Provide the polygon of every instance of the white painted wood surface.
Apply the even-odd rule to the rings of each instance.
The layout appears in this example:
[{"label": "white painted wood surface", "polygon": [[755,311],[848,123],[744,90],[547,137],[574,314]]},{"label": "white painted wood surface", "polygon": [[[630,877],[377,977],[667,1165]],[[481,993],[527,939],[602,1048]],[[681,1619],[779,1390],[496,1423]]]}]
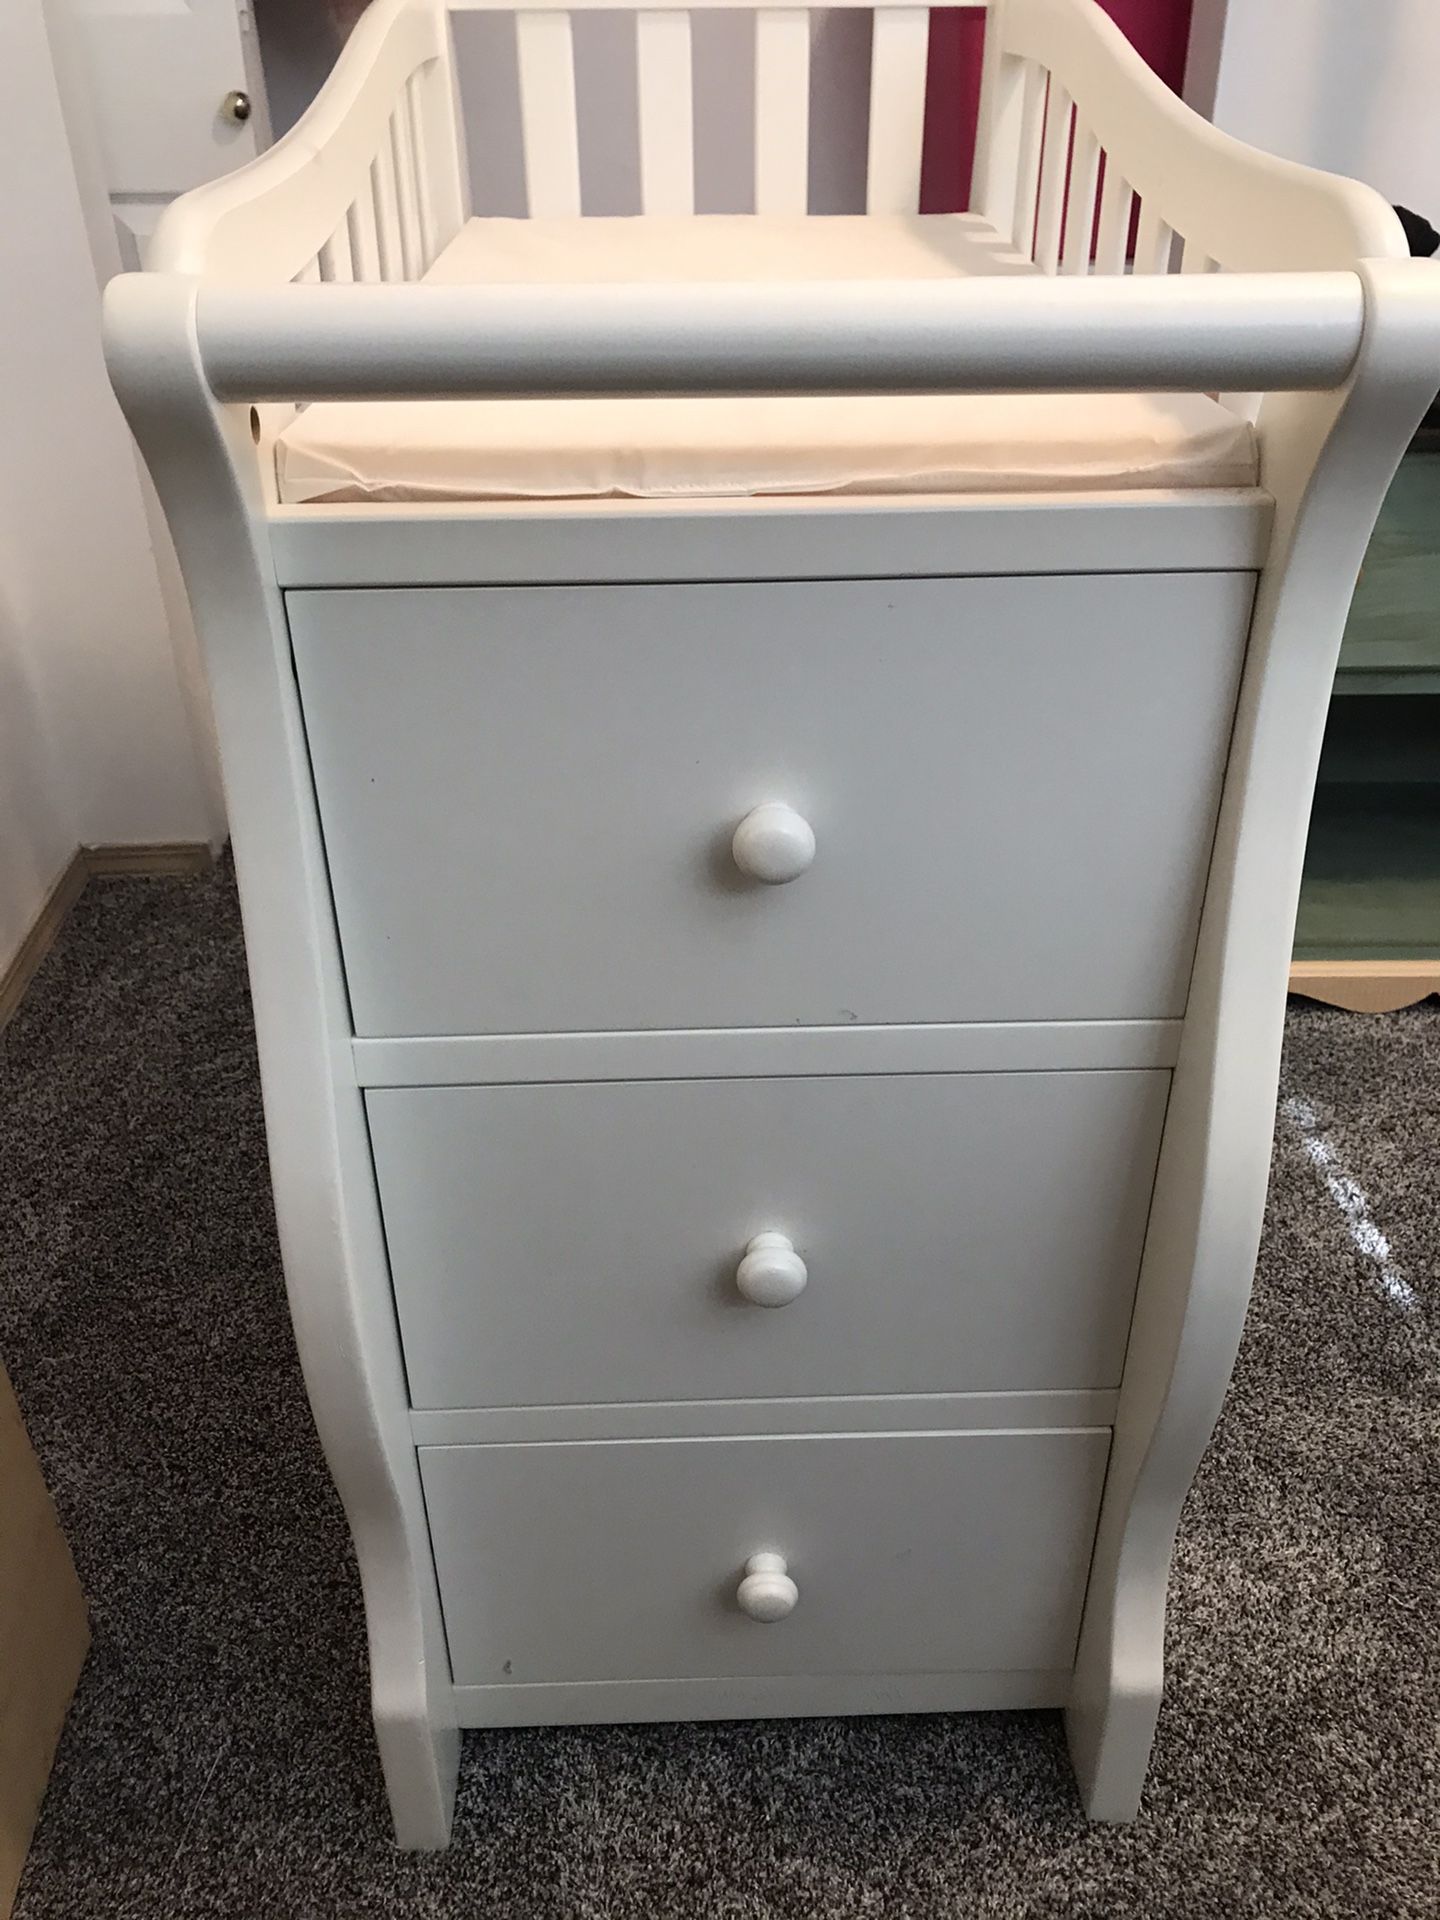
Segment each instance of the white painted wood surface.
[{"label": "white painted wood surface", "polygon": [[1268,552],[1273,503],[1260,490],[1185,490],[1062,495],[917,496],[912,499],[771,497],[733,500],[538,502],[385,509],[316,505],[271,509],[267,528],[279,583],[288,588],[775,579],[796,578],[1254,571]]},{"label": "white painted wood surface", "polygon": [[[400,241],[407,275],[465,216],[461,132],[442,0],[382,0],[362,20],[321,101],[289,139],[243,176],[200,190],[162,223],[164,272],[113,289],[108,324],[117,385],[172,518],[214,679],[244,898],[279,1219],[298,1342],[366,1588],[376,1721],[398,1833],[407,1845],[442,1842],[449,1818],[457,1718],[466,1724],[1068,1702],[1071,1746],[1088,1809],[1127,1819],[1137,1808],[1163,1677],[1165,1575],[1181,1501],[1208,1438],[1243,1321],[1263,1198],[1291,925],[1305,824],[1343,607],[1386,481],[1433,389],[1440,357],[1440,269],[1402,259],[1399,227],[1377,196],[1271,160],[1204,126],[1179,106],[1087,0],[1007,0],[996,10],[984,86],[986,203],[993,197],[1028,250],[1046,187],[1037,101],[1056,88],[1146,212],[1153,266],[1212,259],[1225,272],[1122,272],[1123,195],[1105,206],[1095,275],[1078,240],[1060,278],[939,289],[823,289],[786,304],[744,289],[615,291],[567,311],[564,302],[404,286],[299,287],[352,213],[363,224],[377,158],[412,131],[422,248]],[[854,1046],[898,1050],[924,1074],[926,1027],[912,996],[928,906],[914,879],[973,858],[938,944],[986,926],[985,875],[1011,856],[1037,790],[1063,796],[1049,828],[1091,822],[1080,873],[1128,848],[1113,926],[1090,897],[1082,920],[1126,1028],[1157,1007],[1184,1008],[1172,1091],[1072,1684],[1069,1666],[1107,1437],[1105,1432],[879,1434],[818,1425],[853,1400],[786,1400],[808,1438],[719,1438],[736,1401],[698,1402],[715,1424],[690,1440],[649,1411],[511,1408],[521,1444],[424,1448],[463,1684],[451,1684],[357,1076],[411,1075],[424,1057],[522,1082],[555,1073],[567,1046],[610,1072],[626,1049],[733,1072],[787,1030],[724,1034],[746,991],[774,992],[764,947],[727,972],[690,919],[697,894],[644,898],[628,918],[587,892],[636,849],[675,859],[657,824],[694,797],[696,729],[773,771],[835,744],[834,663],[819,648],[824,593],[865,605],[868,654],[839,621],[849,680],[840,706],[872,717],[835,759],[869,822],[865,885],[786,986],[791,1011],[858,923],[897,1032]],[[1258,426],[1278,507],[1265,554],[1192,977],[1185,995],[1183,912],[1154,886],[1198,886],[1204,869],[1156,878],[1169,850],[1150,803],[1179,795],[1177,769],[1221,707],[1218,669],[1194,692],[1175,667],[1208,654],[1236,663],[1247,588],[1242,577],[1144,573],[1179,540],[1195,566],[1266,524],[1255,502],[1110,502],[1110,533],[1134,529],[1127,581],[1073,557],[1103,519],[1046,500],[957,514],[953,503],[267,513],[247,411],[256,403],[342,394],[1148,385],[1265,391]],[[325,858],[350,840],[385,850],[374,871],[385,887],[423,846],[442,875],[413,880],[430,939],[397,920],[409,965],[384,990],[397,1005],[451,938],[475,942],[485,992],[494,995],[489,921],[528,925],[508,957],[541,1035],[576,1003],[555,939],[587,954],[624,923],[630,946],[599,953],[605,974],[636,972],[645,1002],[666,987],[654,950],[679,918],[692,998],[664,1015],[707,1032],[447,1038],[426,1026],[353,1044]],[[340,757],[390,782],[391,822],[325,771],[336,846],[321,844],[276,575],[353,590],[361,583],[789,578],[807,608],[799,635],[741,662],[697,615],[706,597],[783,590],[723,587],[590,588],[564,642],[589,671],[567,689],[550,661],[551,633],[524,652],[518,601],[564,632],[558,599],[504,594],[518,603],[510,635],[488,629],[482,650],[455,610],[480,592],[383,595],[404,617],[378,623],[352,593],[333,605],[325,706]],[[896,604],[995,596],[950,644],[943,686],[915,673],[912,653],[875,678],[884,576],[980,568],[994,534],[994,581],[897,585]],[[1044,666],[1012,711],[1033,722],[1039,699],[1064,700],[1074,734],[1026,771],[1022,755],[999,828],[965,783],[985,771],[996,791],[995,660]],[[746,1559],[783,1552],[801,1592],[789,1620],[760,1625],[725,1611]],[[787,910],[821,883],[846,835],[812,794],[789,794],[816,825],[812,871],[768,893]],[[1116,972],[1105,947],[1129,925],[1167,926],[1174,942],[1149,974]],[[831,1668],[730,1655],[732,1627],[765,1644],[812,1631]],[[825,1023],[788,1041],[840,1072],[838,975],[824,980]],[[676,607],[685,688],[638,608]],[[501,1409],[441,1409],[445,1432],[493,1439]],[[910,1572],[882,1590],[852,1556],[913,1550]],[[479,877],[507,832],[516,891],[483,897]],[[787,1537],[715,1543],[720,1524],[785,1520]],[[721,849],[760,792],[703,817]],[[556,1674],[603,1662],[606,1679],[517,1680],[510,1659]],[[664,126],[683,172],[689,96],[668,103]],[[371,911],[358,864],[341,880],[341,912]],[[1035,925],[1005,972],[1044,971]],[[450,1009],[483,1017],[456,959]],[[1006,947],[976,937],[966,958],[981,974]],[[538,828],[527,856],[515,824],[517,794]],[[780,1324],[821,1298],[819,1266]],[[507,732],[476,691],[530,719]],[[938,1053],[960,1012],[952,966]],[[1108,766],[1130,774],[1127,810],[1105,786]],[[578,1572],[558,1582],[546,1551],[575,1552]],[[1037,861],[1035,898],[1069,869]],[[542,1511],[573,1515],[570,1531],[537,1528]],[[657,1539],[662,1575],[633,1583]],[[393,667],[398,633],[411,651],[408,680]],[[911,889],[874,904],[912,863]],[[323,598],[295,597],[298,630]],[[526,1099],[557,1096],[553,1085],[508,1088]]]},{"label": "white painted wood surface", "polygon": [[1068,93],[1053,76],[1048,88],[1033,258],[1045,273],[1054,275],[1058,270],[1065,205],[1065,187],[1069,169],[1075,104]]},{"label": "white painted wood surface", "polygon": [[521,1442],[663,1439],[792,1434],[974,1431],[1112,1426],[1119,1394],[1100,1390],[840,1396],[758,1398],[722,1400],[450,1408],[412,1411],[409,1424],[417,1444],[467,1445],[494,1441]]},{"label": "white painted wood surface", "polygon": [[872,38],[867,173],[867,209],[871,214],[915,212],[919,203],[930,14],[928,6],[876,9]]},{"label": "white painted wood surface", "polygon": [[[1095,1430],[1036,1433],[827,1436],[570,1445],[421,1448],[420,1456],[457,1685],[956,1671],[1062,1669],[1072,1658],[1109,1435]],[[791,1618],[773,1631],[745,1617],[733,1602],[736,1583],[752,1553],[783,1552],[804,1597]]]},{"label": "white painted wood surface", "polygon": [[1134,200],[1133,190],[1115,163],[1106,159],[1100,197],[1100,213],[1092,271],[1103,274],[1122,274],[1126,271]]},{"label": "white painted wood surface", "polygon": [[1063,1023],[895,1024],[574,1034],[483,1035],[354,1040],[352,1051],[357,1082],[367,1086],[455,1086],[547,1083],[559,1081],[658,1080],[802,1073],[808,1075],[932,1072],[1011,1072],[1165,1068],[1175,1064],[1182,1021],[1087,1021]]},{"label": "white painted wood surface", "polygon": [[[1182,1014],[1251,594],[1248,576],[1210,575],[1100,577],[291,595],[290,616],[357,1033],[379,1036],[940,1021],[1166,1018]],[[787,799],[813,822],[821,850],[810,873],[780,889],[745,881],[729,852],[735,825],[756,803]]]},{"label": "white painted wood surface", "polygon": [[[1369,188],[1266,155],[1229,137],[1193,113],[1156,79],[1116,25],[1089,0],[1003,0],[993,11],[994,49],[988,78],[992,87],[1009,86],[1010,62],[1026,63],[1049,75],[1052,106],[1058,89],[1076,104],[1085,123],[1152,213],[1231,271],[1326,268],[1367,257],[1394,257],[1404,249],[1398,223],[1387,202]],[[1041,203],[1057,186],[1058,154],[1049,153],[1038,184]]]},{"label": "white painted wood surface", "polygon": [[[1037,62],[1022,63],[1023,85],[1016,181],[1017,201],[1014,209],[1012,233],[1015,245],[1022,254],[1035,258],[1041,169],[1050,77]],[[997,41],[997,49],[1003,61],[1003,40],[992,34],[986,38]]]},{"label": "white painted wood surface", "polygon": [[[1168,1086],[1163,1072],[750,1079],[371,1091],[367,1104],[413,1405],[419,1408],[626,1400],[1113,1388],[1118,1383]],[[802,1254],[810,1279],[788,1306],[766,1312],[743,1298],[736,1271],[753,1235],[782,1232]]]},{"label": "white painted wood surface", "polygon": [[811,11],[794,6],[761,11],[756,14],[754,141],[754,204],[758,214],[804,213],[808,205],[810,61],[811,55]]},{"label": "white painted wood surface", "polygon": [[[1199,119],[1158,83],[1121,34],[1088,0],[1009,0],[995,10],[986,63],[979,173],[980,202],[1052,273],[1059,267],[1060,212],[1066,200],[1070,101],[1101,152],[1123,173],[1152,214],[1229,270],[1335,266],[1365,255],[1394,256],[1403,244],[1395,218],[1378,194],[1245,149]],[[236,195],[211,188],[164,223],[159,264],[204,258],[209,278],[296,277],[326,242],[345,203],[364,189],[359,167],[387,136],[374,122],[409,94],[438,239],[446,238],[461,201],[445,0],[378,0],[316,106]],[[688,8],[649,4],[637,9],[638,119],[642,202],[647,211],[689,211],[694,205],[693,96]],[[866,201],[872,211],[912,209],[917,204],[929,22],[927,9],[891,2],[874,10]],[[574,79],[567,61],[540,57],[540,44],[563,50],[574,3],[526,7],[519,37],[522,138],[538,204],[579,204]],[[775,170],[792,205],[809,98],[787,99],[802,76],[794,7],[759,9],[753,147],[767,199]],[[1095,184],[1087,155],[1085,167],[1068,181],[1077,232],[1094,209]],[[1067,270],[1083,278],[1090,251],[1076,243]],[[779,45],[788,44],[788,88],[774,81]],[[1048,85],[1050,108],[1042,164],[1038,119]],[[304,227],[301,255],[285,267],[276,248],[291,248]],[[1234,389],[1266,382],[1214,382]]]},{"label": "white painted wood surface", "polygon": [[1171,271],[1174,231],[1161,215],[1158,204],[1153,198],[1147,198],[1142,204],[1135,240],[1133,258],[1133,271],[1138,274],[1165,275]]},{"label": "white painted wood surface", "polygon": [[1072,1684],[1069,1667],[1048,1670],[991,1672],[924,1672],[761,1676],[736,1674],[722,1679],[601,1681],[457,1686],[451,1695],[459,1725],[466,1728],[572,1725],[915,1712],[964,1712],[1063,1707]]},{"label": "white painted wood surface", "polygon": [[390,123],[392,161],[397,185],[397,211],[403,251],[403,279],[410,280],[420,277],[430,258],[421,210],[420,191],[421,155],[417,146],[417,131],[409,84],[399,95]]},{"label": "white painted wood surface", "polygon": [[467,213],[462,143],[450,71],[448,22],[443,0],[380,0],[358,20],[324,89],[293,129],[242,176],[228,175],[175,201],[160,221],[147,258],[153,270],[204,274],[207,282],[291,280],[328,244],[354,208],[372,209],[371,166],[392,141],[392,123],[404,102],[416,151],[422,230],[428,233],[424,264],[457,232]]},{"label": "white painted wood surface", "polygon": [[315,1423],[352,1530],[366,1608],[373,1715],[397,1839],[404,1846],[439,1848],[448,1838],[458,1757],[454,1704],[414,1448],[362,1103],[347,1058],[349,1022],[343,975],[326,893],[323,848],[304,765],[305,749],[283,607],[268,563],[248,419],[211,402],[196,364],[192,298],[176,303],[167,275],[130,276],[111,286],[107,350],[111,373],[159,487],[196,608],[220,736],[236,874],[244,903],[247,954],[279,1238],[296,1341]]},{"label": "white painted wood surface", "polygon": [[1094,135],[1077,114],[1073,134],[1071,169],[1066,192],[1065,225],[1060,270],[1068,274],[1084,274],[1090,271],[1099,179],[1100,148]]},{"label": "white painted wood surface", "polygon": [[979,211],[996,231],[1014,241],[1017,225],[1019,178],[1031,65],[1008,57],[992,21],[987,21],[982,57],[982,77],[969,203],[972,211]]},{"label": "white painted wood surface", "polygon": [[636,14],[639,145],[642,211],[648,214],[688,214],[694,211],[694,169],[692,59],[689,14],[683,10],[646,9]]},{"label": "white painted wood surface", "polygon": [[371,164],[371,202],[377,237],[380,279],[388,283],[404,280],[404,241],[400,224],[398,184],[394,166],[394,150],[397,123],[393,113],[387,128],[387,136],[381,143]]},{"label": "white painted wood surface", "polygon": [[1163,1688],[1166,1578],[1182,1501],[1217,1419],[1243,1328],[1264,1210],[1290,955],[1313,789],[1345,616],[1371,529],[1401,455],[1434,396],[1434,370],[1440,351],[1440,265],[1380,260],[1360,263],[1370,319],[1360,365],[1348,387],[1328,397],[1271,396],[1261,409],[1267,476],[1278,503],[1272,553],[1260,580],[1181,1053],[1172,1093],[1079,1655],[1067,1731],[1083,1797],[1093,1819],[1128,1820],[1138,1809]]},{"label": "white painted wood surface", "polygon": [[574,52],[568,12],[527,11],[516,14],[516,33],[528,211],[531,217],[562,217],[579,215],[582,209],[575,96]]},{"label": "white painted wood surface", "polygon": [[306,285],[205,285],[199,303],[200,346],[210,391],[234,401],[614,393],[1208,391],[1252,388],[1329,389],[1349,375],[1361,336],[1364,309],[1354,273],[1287,273],[1180,278],[1160,274],[1092,279],[1009,275],[933,281],[593,286],[581,303],[566,285],[357,287],[341,302]]}]

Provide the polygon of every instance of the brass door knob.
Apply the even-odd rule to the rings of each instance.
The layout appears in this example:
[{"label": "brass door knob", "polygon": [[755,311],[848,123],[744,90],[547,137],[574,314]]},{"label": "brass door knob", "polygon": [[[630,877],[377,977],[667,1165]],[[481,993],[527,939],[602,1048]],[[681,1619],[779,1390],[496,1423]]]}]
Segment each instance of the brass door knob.
[{"label": "brass door knob", "polygon": [[251,99],[244,91],[232,90],[223,99],[220,109],[221,117],[235,124],[244,124],[251,118],[253,110]]}]

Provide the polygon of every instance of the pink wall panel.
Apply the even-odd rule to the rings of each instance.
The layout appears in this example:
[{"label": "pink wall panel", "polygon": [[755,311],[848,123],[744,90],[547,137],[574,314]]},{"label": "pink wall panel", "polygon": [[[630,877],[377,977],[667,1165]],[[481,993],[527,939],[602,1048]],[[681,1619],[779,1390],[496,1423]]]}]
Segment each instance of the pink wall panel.
[{"label": "pink wall panel", "polygon": [[[938,10],[932,13],[921,198],[922,212],[954,211],[966,207],[973,156],[984,22],[980,11]],[[1192,0],[1099,0],[1101,4],[1156,71],[1178,93],[1183,82]]]}]

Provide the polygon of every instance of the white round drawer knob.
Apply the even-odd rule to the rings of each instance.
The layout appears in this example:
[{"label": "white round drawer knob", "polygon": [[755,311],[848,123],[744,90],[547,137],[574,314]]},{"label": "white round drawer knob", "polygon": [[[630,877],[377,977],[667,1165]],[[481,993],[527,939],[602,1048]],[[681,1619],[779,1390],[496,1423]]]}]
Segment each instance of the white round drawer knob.
[{"label": "white round drawer knob", "polygon": [[810,867],[816,855],[815,833],[803,816],[782,802],[767,802],[750,811],[736,827],[732,841],[733,857],[739,869],[751,878],[771,885],[793,881]]},{"label": "white round drawer knob", "polygon": [[786,1235],[775,1232],[764,1232],[751,1239],[736,1271],[736,1286],[745,1299],[763,1307],[781,1307],[793,1301],[805,1288],[808,1278],[808,1267]]},{"label": "white round drawer knob", "polygon": [[785,1558],[777,1553],[765,1552],[753,1555],[747,1560],[745,1572],[737,1590],[737,1603],[747,1616],[759,1622],[770,1623],[784,1619],[795,1609],[799,1598],[797,1585],[788,1575]]}]

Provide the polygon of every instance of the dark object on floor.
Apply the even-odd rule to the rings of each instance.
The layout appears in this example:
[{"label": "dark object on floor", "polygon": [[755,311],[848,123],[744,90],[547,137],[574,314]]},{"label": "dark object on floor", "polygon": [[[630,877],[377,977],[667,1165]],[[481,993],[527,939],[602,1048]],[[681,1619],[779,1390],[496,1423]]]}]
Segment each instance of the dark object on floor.
[{"label": "dark object on floor", "polygon": [[1222,1425],[1191,1496],[1177,1560],[1166,1698],[1145,1809],[1131,1829],[1087,1829],[1075,1799],[1056,1715],[1009,1715],[525,1731],[468,1739],[451,1851],[428,1859],[393,1852],[369,1733],[360,1606],[342,1522],[306,1414],[280,1288],[233,888],[227,871],[202,880],[93,883],[9,1033],[0,1093],[0,1215],[6,1222],[0,1339],[92,1601],[94,1641],[21,1893],[18,1920],[372,1920],[486,1920],[936,1919],[1435,1920],[1440,1913],[1434,1711],[1440,1692],[1440,1406],[1435,1299],[1440,1228],[1440,1008],[1370,1019],[1302,1008],[1293,1012],[1271,1207],[1250,1325]]},{"label": "dark object on floor", "polygon": [[1440,247],[1440,233],[1427,219],[1407,208],[1397,205],[1394,210],[1401,223],[1411,256],[1427,258],[1433,256]]},{"label": "dark object on floor", "polygon": [[0,1364],[0,1920],[8,1920],[63,1723],[88,1646],[88,1620],[73,1564],[4,1370]]},{"label": "dark object on floor", "polygon": [[[1396,205],[1394,210],[1399,219],[1412,257],[1431,258],[1440,248],[1440,233],[1427,219],[1407,208]],[[1419,429],[1420,433],[1429,436],[1440,434],[1440,394],[1428,410]]]}]

